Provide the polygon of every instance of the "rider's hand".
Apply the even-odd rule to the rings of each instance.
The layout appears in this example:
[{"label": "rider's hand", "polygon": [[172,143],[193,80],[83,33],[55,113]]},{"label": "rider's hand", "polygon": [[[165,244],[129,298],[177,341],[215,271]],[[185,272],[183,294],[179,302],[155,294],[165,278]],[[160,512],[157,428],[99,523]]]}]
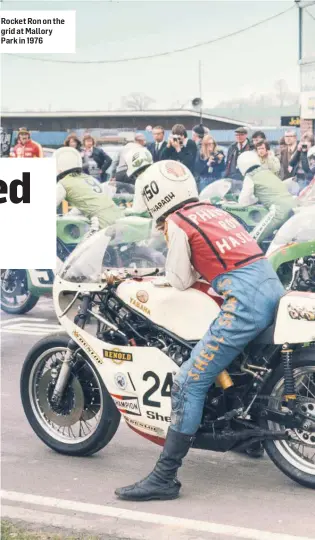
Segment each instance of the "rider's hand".
[{"label": "rider's hand", "polygon": [[90,230],[93,231],[98,231],[100,227],[99,226],[99,221],[97,217],[95,216],[91,218],[91,223]]}]

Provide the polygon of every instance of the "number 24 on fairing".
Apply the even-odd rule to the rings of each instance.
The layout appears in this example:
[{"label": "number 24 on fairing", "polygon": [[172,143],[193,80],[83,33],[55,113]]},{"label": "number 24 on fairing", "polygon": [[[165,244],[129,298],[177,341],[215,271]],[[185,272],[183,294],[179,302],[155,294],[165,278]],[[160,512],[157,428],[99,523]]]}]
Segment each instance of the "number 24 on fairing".
[{"label": "number 24 on fairing", "polygon": [[[147,371],[143,376],[143,380],[146,381],[153,379],[154,383],[143,395],[143,405],[151,407],[161,408],[161,402],[149,398],[160,389],[161,383],[159,376],[155,372],[151,371]],[[169,398],[171,395],[171,388],[173,383],[172,373],[167,373],[161,389],[161,396]]]}]

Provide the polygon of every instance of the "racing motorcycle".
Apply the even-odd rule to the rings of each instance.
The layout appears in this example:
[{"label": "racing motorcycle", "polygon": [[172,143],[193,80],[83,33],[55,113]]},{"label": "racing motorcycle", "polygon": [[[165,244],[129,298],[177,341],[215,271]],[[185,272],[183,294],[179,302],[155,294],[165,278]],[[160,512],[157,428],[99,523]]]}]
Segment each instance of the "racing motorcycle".
[{"label": "racing motorcycle", "polygon": [[[65,333],[45,337],[31,349],[24,362],[20,383],[21,398],[26,416],[36,435],[49,447],[60,453],[75,456],[88,456],[106,447],[116,433],[122,414],[128,427],[137,434],[163,447],[170,420],[171,404],[171,389],[174,377],[218,314],[222,300],[202,280],[186,291],[179,291],[169,286],[163,277],[155,275],[153,268],[138,269],[137,273],[121,268],[110,271],[104,264],[108,251],[119,244],[122,235],[118,224],[98,232],[78,246],[63,265],[55,279],[53,295],[56,314]],[[283,473],[304,486],[315,489],[315,360],[314,321],[293,319],[289,312],[302,307],[307,313],[315,309],[315,295],[292,291],[283,296],[278,307],[274,323],[258,336],[217,379],[208,391],[200,427],[193,442],[193,448],[223,452],[244,447],[255,441],[262,441],[270,458]]]},{"label": "racing motorcycle", "polygon": [[122,182],[120,182],[116,181],[109,181],[102,184],[102,188],[104,193],[111,197],[117,206],[124,209],[125,208],[131,207],[133,202],[135,189],[134,185]]},{"label": "racing motorcycle", "polygon": [[290,218],[277,232],[267,251],[266,255],[285,287],[294,291],[315,292],[315,179],[298,197],[299,205],[295,210],[295,215]]},{"label": "racing motorcycle", "polygon": [[[54,277],[54,271],[51,269],[35,269],[31,270],[23,269],[2,269],[0,279],[0,306],[3,311],[10,314],[23,314],[28,312],[35,307],[40,297],[51,294]],[[82,239],[89,229],[89,221],[82,217],[66,216],[57,216],[56,226],[57,228],[57,264],[64,262],[66,258],[75,248]]]},{"label": "racing motorcycle", "polygon": [[215,205],[230,213],[235,219],[242,224],[247,231],[250,232],[263,220],[268,213],[268,210],[263,205],[259,204],[244,206],[238,204],[236,194],[232,192],[233,186],[233,181],[229,179],[220,179],[210,184],[200,192],[200,200],[209,201],[210,203]]}]

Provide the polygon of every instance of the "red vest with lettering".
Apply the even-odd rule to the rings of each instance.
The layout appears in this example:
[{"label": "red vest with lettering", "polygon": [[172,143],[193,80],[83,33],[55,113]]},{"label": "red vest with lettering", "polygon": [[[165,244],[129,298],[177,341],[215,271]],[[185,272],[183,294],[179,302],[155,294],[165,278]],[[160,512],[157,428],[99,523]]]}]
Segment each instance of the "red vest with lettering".
[{"label": "red vest with lettering", "polygon": [[191,203],[167,217],[185,231],[188,237],[191,251],[191,261],[193,266],[206,280],[210,282],[221,274],[232,271],[252,263],[264,257],[262,250],[240,223],[227,212],[208,203]]}]

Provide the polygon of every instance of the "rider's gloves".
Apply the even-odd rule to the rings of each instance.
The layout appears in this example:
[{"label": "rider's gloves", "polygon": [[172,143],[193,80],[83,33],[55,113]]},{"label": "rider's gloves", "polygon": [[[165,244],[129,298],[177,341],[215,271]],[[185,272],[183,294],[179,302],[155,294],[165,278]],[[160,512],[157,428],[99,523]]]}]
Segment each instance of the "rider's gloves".
[{"label": "rider's gloves", "polygon": [[94,231],[98,231],[100,227],[99,225],[99,221],[97,217],[95,216],[91,218],[91,223],[90,230],[94,232]]}]

